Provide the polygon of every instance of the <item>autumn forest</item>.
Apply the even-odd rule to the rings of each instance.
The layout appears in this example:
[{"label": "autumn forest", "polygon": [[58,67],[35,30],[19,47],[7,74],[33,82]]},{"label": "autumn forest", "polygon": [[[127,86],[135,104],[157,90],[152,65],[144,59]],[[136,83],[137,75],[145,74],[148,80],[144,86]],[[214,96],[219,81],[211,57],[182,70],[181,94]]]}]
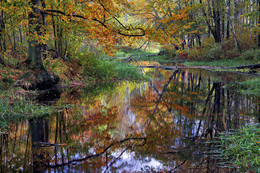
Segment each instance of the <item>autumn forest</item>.
[{"label": "autumn forest", "polygon": [[260,172],[260,103],[260,0],[85,0],[0,0],[0,172],[188,172]]}]

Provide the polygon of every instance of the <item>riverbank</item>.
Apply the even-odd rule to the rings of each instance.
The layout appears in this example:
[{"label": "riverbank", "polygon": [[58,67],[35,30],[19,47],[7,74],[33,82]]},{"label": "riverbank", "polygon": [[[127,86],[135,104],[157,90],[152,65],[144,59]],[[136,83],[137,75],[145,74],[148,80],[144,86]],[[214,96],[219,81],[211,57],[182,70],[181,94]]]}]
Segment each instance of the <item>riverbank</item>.
[{"label": "riverbank", "polygon": [[[211,44],[200,47],[187,50],[177,53],[177,51],[173,52],[169,51],[160,51],[160,49],[156,48],[152,50],[138,50],[136,53],[135,50],[122,50],[115,54],[114,59],[123,59],[127,59],[128,57],[132,57],[132,61],[140,61],[144,62],[142,67],[155,68],[159,68],[167,70],[175,70],[183,68],[195,68],[208,70],[215,71],[224,71],[251,75],[256,77],[255,79],[251,79],[244,81],[238,81],[230,87],[236,87],[239,92],[250,95],[255,96],[260,96],[260,80],[258,76],[260,75],[260,49],[253,46],[245,48],[242,53],[238,54],[233,47],[225,48],[232,41],[226,41],[218,44]],[[159,62],[157,63],[145,63],[147,62]]]},{"label": "riverbank", "polygon": [[11,122],[19,121],[19,119],[24,119],[31,118],[36,115],[40,117],[50,113],[54,111],[52,105],[47,105],[41,102],[45,99],[59,99],[61,92],[67,88],[80,87],[105,83],[114,82],[122,80],[136,81],[149,80],[148,76],[143,75],[140,68],[133,65],[117,61],[111,61],[98,58],[91,54],[83,54],[71,61],[65,61],[61,59],[55,59],[47,58],[44,60],[44,64],[47,70],[59,76],[60,80],[57,86],[55,86],[49,89],[39,90],[31,90],[24,88],[14,87],[15,82],[21,79],[24,75],[33,73],[33,71],[27,69],[24,63],[15,62],[15,57],[10,59],[11,64],[5,65],[0,64],[0,116],[0,131],[4,130]]},{"label": "riverbank", "polygon": [[228,164],[230,162],[230,166],[234,166],[238,168],[240,171],[245,172],[250,171],[255,172],[259,172],[260,170],[259,153],[260,155],[260,127],[259,129],[260,124],[255,124],[257,125],[248,125],[243,127],[237,131],[224,133],[220,134],[218,138],[221,144],[221,157],[226,158]]},{"label": "riverbank", "polygon": [[[199,61],[193,61],[190,59],[182,59],[178,56],[173,57],[173,53],[168,51],[161,51],[157,48],[150,50],[141,50],[135,51],[135,49],[121,49],[116,53],[114,57],[104,56],[97,57],[94,53],[88,52],[83,52],[69,62],[62,59],[56,59],[48,58],[44,59],[44,65],[48,71],[53,72],[60,77],[60,82],[58,88],[62,89],[63,88],[92,85],[122,80],[135,81],[149,80],[149,75],[144,76],[140,67],[134,63],[130,63],[135,61],[152,62],[143,64],[155,64],[153,68],[160,68],[166,70],[175,70],[188,67],[191,68],[199,68],[216,71],[220,70],[231,71],[235,71],[241,73],[248,73],[253,71],[248,68],[239,69],[227,68],[233,66],[247,65],[259,63],[259,60],[254,53],[250,59],[246,58],[245,53],[242,53],[244,58],[240,56],[232,59],[226,59]],[[10,61],[11,63],[6,66],[1,65],[0,75],[0,97],[2,98],[0,106],[1,114],[2,118],[1,123],[3,127],[8,124],[5,117],[9,117],[8,121],[18,118],[26,117],[31,114],[37,114],[41,117],[44,111],[48,113],[53,109],[45,105],[38,105],[35,101],[37,97],[37,93],[34,91],[29,94],[30,98],[25,99],[24,97],[26,92],[16,88],[13,88],[13,84],[28,71],[24,65],[16,61],[14,57]],[[245,81],[235,83],[232,87],[236,87],[242,94],[246,94],[254,96],[260,96],[260,79],[256,78]],[[259,67],[254,69],[254,74],[259,75]],[[127,63],[123,62],[127,59],[132,56],[132,61]],[[11,112],[12,107],[17,113]],[[32,106],[32,110],[28,109]],[[20,62],[24,61],[22,58]],[[258,51],[253,52],[257,53]]]}]

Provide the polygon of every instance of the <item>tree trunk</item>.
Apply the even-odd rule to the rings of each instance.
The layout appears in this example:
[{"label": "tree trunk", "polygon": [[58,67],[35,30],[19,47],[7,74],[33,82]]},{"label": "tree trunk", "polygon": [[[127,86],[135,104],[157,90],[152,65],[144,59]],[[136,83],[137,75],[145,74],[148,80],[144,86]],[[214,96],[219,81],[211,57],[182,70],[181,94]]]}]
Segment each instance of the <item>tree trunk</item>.
[{"label": "tree trunk", "polygon": [[[260,35],[258,30],[258,47],[260,47]],[[258,13],[260,13],[260,0],[258,0]],[[260,14],[258,19],[258,23],[260,25]],[[259,29],[258,29],[259,30]]]},{"label": "tree trunk", "polygon": [[228,17],[227,18],[227,23],[226,28],[227,26],[226,35],[226,39],[229,39],[230,35],[230,30],[229,26],[230,28]]},{"label": "tree trunk", "polygon": [[[252,10],[257,10],[258,9],[258,12],[260,7],[258,8],[257,5],[258,7],[258,2],[260,2],[260,0],[255,0],[255,7],[257,8]],[[256,14],[254,22],[254,27],[257,28],[257,24],[258,18]],[[255,32],[254,37],[255,37],[255,41],[257,41],[257,33],[259,32]]]},{"label": "tree trunk", "polygon": [[[1,10],[0,23],[0,40],[1,38],[0,43],[0,48],[1,56],[3,56],[2,53],[6,51],[5,34],[4,36],[3,32],[5,29],[4,13],[4,10]],[[1,1],[1,5],[3,8],[3,1]]]},{"label": "tree trunk", "polygon": [[[46,23],[46,17],[45,13],[41,13],[42,15],[42,23],[44,27],[43,29],[44,33],[43,34],[47,33],[46,32],[46,27],[45,29]],[[46,44],[42,44],[42,46],[43,58],[46,59],[47,57],[47,44],[45,43]],[[46,8],[46,4],[45,4],[44,0],[41,0],[42,8],[45,9]]]},{"label": "tree trunk", "polygon": [[[221,38],[220,23],[220,19],[218,19],[217,15],[219,15],[219,13],[217,14],[215,10],[214,0],[212,0],[212,5],[210,4],[210,0],[208,0],[208,12],[209,10],[211,14],[211,5],[213,8],[213,15],[214,15],[213,17],[215,25],[215,27],[214,29],[212,25],[211,27],[211,22],[208,18],[207,14],[204,8],[202,7],[203,16],[205,17],[205,20],[208,27],[208,33],[210,37],[210,33],[212,34],[216,43],[217,43],[221,42]],[[202,0],[200,0],[200,4],[202,4]]]},{"label": "tree trunk", "polygon": [[225,38],[225,13],[224,8],[222,8],[221,13],[222,13],[221,18],[221,34],[222,32],[221,39],[224,40]]},{"label": "tree trunk", "polygon": [[236,36],[235,33],[231,19],[230,11],[229,6],[228,0],[225,0],[225,2],[227,10],[227,15],[229,22],[232,35],[237,49],[241,54],[241,48],[240,47]]},{"label": "tree trunk", "polygon": [[32,11],[29,15],[29,35],[30,39],[29,40],[29,44],[28,55],[26,63],[29,68],[36,70],[45,70],[44,66],[43,68],[42,57],[42,46],[40,42],[36,39],[32,37],[36,35],[40,36],[42,35],[41,31],[43,23],[41,12],[40,10],[41,6],[41,0],[31,0],[31,5]]},{"label": "tree trunk", "polygon": [[43,44],[38,40],[37,39],[38,36],[42,36],[44,34],[40,31],[44,31],[43,24],[44,20],[40,10],[43,6],[41,6],[43,0],[31,0],[31,5],[32,11],[29,15],[29,35],[28,56],[26,62],[27,66],[35,72],[29,72],[25,74],[23,79],[16,81],[14,84],[15,87],[21,87],[25,89],[33,90],[38,89],[42,90],[53,87],[59,80],[58,76],[56,76],[49,74],[45,68],[44,68],[42,60],[42,46]]},{"label": "tree trunk", "polygon": [[212,0],[212,4],[213,16],[215,27],[215,41],[216,43],[220,43],[221,41],[221,23],[220,12],[220,8],[218,2],[219,1],[215,1],[218,3],[216,5],[214,1],[216,0]]}]

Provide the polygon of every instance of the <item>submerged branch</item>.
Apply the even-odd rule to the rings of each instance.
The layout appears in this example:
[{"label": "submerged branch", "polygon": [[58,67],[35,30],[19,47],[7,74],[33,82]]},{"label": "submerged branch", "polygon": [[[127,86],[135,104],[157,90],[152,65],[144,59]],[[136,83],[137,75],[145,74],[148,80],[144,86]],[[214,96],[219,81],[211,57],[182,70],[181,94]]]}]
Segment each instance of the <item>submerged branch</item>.
[{"label": "submerged branch", "polygon": [[171,76],[167,82],[164,86],[159,98],[152,114],[153,116],[154,114],[155,113],[160,102],[163,96],[163,95],[167,88],[170,83],[175,75],[176,75],[179,70],[176,70]]},{"label": "submerged branch", "polygon": [[260,68],[260,64],[253,64],[251,65],[246,65],[238,66],[230,67],[228,68],[237,69],[242,69],[246,68],[253,69]]},{"label": "submerged branch", "polygon": [[127,141],[134,140],[144,140],[144,144],[142,144],[143,146],[146,142],[147,137],[146,139],[146,137],[141,138],[140,136],[140,138],[136,137],[137,138],[127,138],[111,144],[106,147],[101,153],[97,154],[90,155],[88,156],[83,157],[85,158],[77,159],[69,160],[68,162],[60,164],[50,165],[46,165],[46,167],[55,168],[60,167],[71,164],[72,163],[77,162],[81,162],[88,159],[95,157],[98,157],[102,155],[109,149],[114,145],[117,144],[121,144]]}]

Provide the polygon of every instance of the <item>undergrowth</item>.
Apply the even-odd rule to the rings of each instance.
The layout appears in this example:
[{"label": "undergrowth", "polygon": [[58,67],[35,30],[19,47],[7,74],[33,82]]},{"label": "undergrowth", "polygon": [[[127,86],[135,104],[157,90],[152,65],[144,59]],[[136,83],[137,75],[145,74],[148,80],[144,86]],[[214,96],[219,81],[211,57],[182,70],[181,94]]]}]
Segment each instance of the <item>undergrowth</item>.
[{"label": "undergrowth", "polygon": [[119,60],[113,59],[115,60],[110,60],[103,58],[96,57],[95,55],[90,52],[86,53],[81,53],[78,57],[78,61],[80,62],[80,66],[82,67],[81,75],[87,78],[87,80],[91,81],[102,82],[106,81],[123,80],[145,80],[148,78],[147,77],[143,75],[141,69],[133,65],[126,63],[124,63]]},{"label": "undergrowth", "polygon": [[10,122],[18,121],[18,120],[22,119],[26,119],[45,115],[52,112],[54,109],[48,106],[40,105],[38,105],[33,102],[24,100],[24,99],[13,94],[12,95],[10,91],[6,92],[1,92],[0,95],[0,131],[7,127]]},{"label": "undergrowth", "polygon": [[206,61],[192,61],[183,63],[183,65],[188,66],[203,66],[220,67],[230,67],[243,65],[247,65],[259,63],[258,61],[251,60],[247,60],[239,58],[236,58],[232,59],[224,59],[220,60]]},{"label": "undergrowth", "polygon": [[[132,60],[143,61],[156,61],[163,64],[172,62],[173,61],[172,54],[169,52],[164,52],[163,54],[161,50],[161,54],[158,55],[158,54],[160,51],[159,49],[151,50],[150,49],[144,50],[141,49],[137,51],[135,49],[131,49],[121,48],[116,52],[114,57],[113,58],[109,57],[105,57],[105,58],[110,59],[122,60],[126,59],[131,56],[132,56]],[[158,56],[155,56],[156,55]]]},{"label": "undergrowth", "polygon": [[258,127],[260,124],[256,125],[258,126],[252,125],[244,126],[243,128],[238,131],[233,133],[234,134],[220,134],[219,138],[223,147],[221,155],[224,157],[228,158],[231,163],[236,165],[240,170],[240,171],[245,172],[249,170],[251,171],[258,172],[260,171],[260,128]]},{"label": "undergrowth", "polygon": [[259,98],[260,94],[260,78],[255,78],[253,79],[248,80],[241,82],[239,82],[240,86],[239,87],[239,91],[244,94],[255,96],[258,96]]},{"label": "undergrowth", "polygon": [[48,106],[38,105],[35,103],[31,101],[24,100],[21,96],[19,96],[15,93],[15,89],[13,87],[14,82],[21,76],[25,73],[22,69],[17,69],[9,67],[5,67],[0,65],[1,70],[0,71],[0,125],[0,133],[5,128],[12,122],[22,119],[31,118],[37,116],[41,116],[50,113],[53,109]]},{"label": "undergrowth", "polygon": [[184,65],[189,66],[208,66],[227,67],[245,65],[255,64],[260,63],[260,50],[257,45],[253,38],[249,38],[250,36],[246,33],[239,35],[238,39],[242,52],[239,52],[236,48],[233,39],[225,40],[220,43],[215,43],[213,38],[205,38],[201,46],[195,46],[189,49],[185,48],[184,50],[180,51],[176,51],[176,58],[175,56],[176,61],[180,61],[184,62]]}]

